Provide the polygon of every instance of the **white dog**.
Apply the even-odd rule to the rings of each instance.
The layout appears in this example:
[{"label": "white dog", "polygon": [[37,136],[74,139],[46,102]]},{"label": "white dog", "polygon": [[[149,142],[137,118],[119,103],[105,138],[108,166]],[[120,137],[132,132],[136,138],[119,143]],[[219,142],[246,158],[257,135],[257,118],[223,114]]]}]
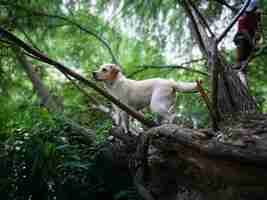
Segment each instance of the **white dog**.
[{"label": "white dog", "polygon": [[[153,79],[141,80],[140,81],[136,80],[127,79],[122,73],[120,67],[114,64],[105,64],[100,66],[99,70],[93,72],[93,77],[99,81],[103,81],[108,92],[119,99],[122,102],[138,110],[142,109],[149,106],[151,111],[159,115],[163,122],[167,122],[171,123],[175,117],[174,107],[176,98],[176,92],[185,92],[192,91],[192,92],[197,90],[197,83],[189,82],[177,82],[173,80],[162,79],[158,78]],[[126,112],[122,111],[116,106],[114,106],[115,110],[115,122],[117,125],[121,125],[126,133],[129,129],[129,118]]]}]

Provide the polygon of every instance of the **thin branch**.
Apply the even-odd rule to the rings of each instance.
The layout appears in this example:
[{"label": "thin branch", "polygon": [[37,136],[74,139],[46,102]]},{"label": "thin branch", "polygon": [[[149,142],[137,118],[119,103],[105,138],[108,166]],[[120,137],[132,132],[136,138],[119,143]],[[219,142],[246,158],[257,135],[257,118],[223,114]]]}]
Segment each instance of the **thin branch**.
[{"label": "thin branch", "polygon": [[243,14],[249,5],[251,0],[247,0],[245,4],[244,5],[233,19],[231,23],[228,26],[216,40],[217,44],[218,45],[227,34],[237,21],[239,17]]},{"label": "thin branch", "polygon": [[[186,67],[184,69],[184,65],[189,65],[195,63],[200,62],[204,60],[205,60],[205,58],[201,58],[199,59],[195,59],[188,61],[185,62],[180,64],[179,66],[182,66],[182,68],[180,68],[188,71],[191,71],[191,73],[193,69],[194,71],[194,69]],[[141,73],[147,70],[148,69],[150,68],[148,67],[142,67],[144,65],[140,65],[140,66],[135,66],[140,68],[141,67],[141,69],[139,69],[133,72],[129,75],[127,76],[130,77],[134,77],[136,74]],[[196,70],[193,72],[198,73],[199,73],[205,76],[209,76],[209,74],[201,71]],[[153,65],[148,65],[151,66]]]},{"label": "thin branch", "polygon": [[108,50],[112,58],[112,62],[118,65],[120,64],[116,58],[116,57],[107,41],[102,37],[93,31],[85,28],[79,24],[65,17],[57,15],[53,15],[41,12],[36,11],[14,4],[0,1],[0,4],[6,6],[13,6],[19,9],[25,10],[28,13],[33,16],[42,16],[52,18],[56,18],[64,21],[78,28],[84,32],[91,35],[100,41]]},{"label": "thin branch", "polygon": [[199,43],[199,46],[203,53],[206,57],[208,56],[208,52],[205,45],[202,37],[200,32],[196,21],[194,17],[194,16],[191,11],[190,6],[186,0],[182,0],[184,1],[181,1],[182,6],[184,7],[185,11],[190,19],[193,25],[193,28],[196,33],[196,36]]},{"label": "thin branch", "polygon": [[195,59],[184,62],[179,65],[183,65],[181,66],[186,65],[187,65],[199,62],[206,60],[206,58],[198,58],[200,59]]},{"label": "thin branch", "polygon": [[92,104],[90,106],[94,109],[99,111],[107,115],[114,121],[113,116],[111,111],[112,110],[107,107],[103,105],[102,105],[98,102],[96,98],[95,98],[86,91],[88,90],[86,90],[77,83],[76,83],[74,79],[70,77],[67,73],[64,73],[64,76],[79,90],[89,99],[87,100],[90,100]]},{"label": "thin branch", "polygon": [[201,13],[195,5],[191,0],[187,0],[198,16],[204,25],[207,29],[211,36],[211,37],[215,37],[215,35],[210,28],[210,27],[207,22],[203,15]]},{"label": "thin branch", "polygon": [[177,69],[181,69],[192,72],[200,74],[205,76],[209,76],[209,74],[205,72],[190,68],[180,65],[141,65],[136,67],[146,68],[144,69],[154,68],[165,69],[163,68],[167,69],[165,68]]},{"label": "thin branch", "polygon": [[49,58],[49,57],[28,45],[11,33],[7,31],[0,26],[0,37],[4,37],[11,41],[23,49],[30,54],[34,55],[37,59],[43,62],[53,66],[62,73],[68,74],[70,76],[78,80],[86,85],[90,87],[106,98],[133,117],[139,121],[143,124],[149,127],[157,126],[158,124],[152,120],[146,119],[142,113],[138,112],[130,107],[121,102],[115,97],[105,91],[101,88],[96,85],[93,81],[85,79],[85,78],[74,71],[66,67],[62,64],[56,61]]},{"label": "thin branch", "polygon": [[17,24],[16,25],[17,29],[21,32],[34,48],[40,51],[40,50],[29,35],[26,33],[24,29]]},{"label": "thin branch", "polygon": [[10,42],[2,39],[0,39],[0,44],[1,42],[11,46],[14,45]]}]

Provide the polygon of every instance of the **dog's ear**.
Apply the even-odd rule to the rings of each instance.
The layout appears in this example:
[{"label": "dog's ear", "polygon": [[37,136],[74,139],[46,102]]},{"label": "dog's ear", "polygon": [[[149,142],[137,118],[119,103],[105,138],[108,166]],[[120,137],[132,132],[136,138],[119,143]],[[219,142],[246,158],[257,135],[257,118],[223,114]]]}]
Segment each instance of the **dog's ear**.
[{"label": "dog's ear", "polygon": [[110,71],[109,75],[107,79],[110,80],[115,80],[116,79],[118,74],[121,70],[120,67],[114,64],[110,65],[111,69],[110,67]]},{"label": "dog's ear", "polygon": [[114,64],[112,64],[112,73],[116,74],[121,71],[120,67],[118,65]]}]

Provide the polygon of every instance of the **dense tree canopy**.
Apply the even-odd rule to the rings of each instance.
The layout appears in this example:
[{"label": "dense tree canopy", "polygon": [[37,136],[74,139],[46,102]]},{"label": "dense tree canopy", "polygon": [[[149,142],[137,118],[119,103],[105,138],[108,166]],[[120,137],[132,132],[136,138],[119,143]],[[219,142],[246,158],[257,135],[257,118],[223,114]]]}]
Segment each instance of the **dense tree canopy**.
[{"label": "dense tree canopy", "polygon": [[[187,9],[188,4],[196,22],[205,45],[209,47],[209,40],[213,32],[217,38],[229,24],[244,3],[240,0],[189,0],[154,0],[149,1],[135,0],[109,1],[97,0],[0,0],[0,27],[10,32],[32,47],[91,80],[91,72],[104,63],[116,63],[121,66],[126,75],[134,79],[142,79],[158,77],[179,80],[203,80],[205,91],[212,92],[210,80],[211,71],[208,57],[202,45]],[[128,195],[138,199],[137,193],[127,181],[118,179],[118,187],[107,181],[105,174],[97,170],[96,152],[105,142],[112,125],[111,104],[94,90],[72,79],[68,79],[52,66],[39,61],[11,42],[0,31],[0,148],[3,161],[0,166],[4,171],[0,173],[0,193],[4,199],[38,199],[37,192],[48,195],[42,199],[50,199],[57,194],[59,199],[66,199],[63,192],[77,183],[77,187],[72,191],[79,191],[83,187],[89,187],[90,191],[85,194],[81,194],[80,199],[85,199],[86,195],[99,200],[100,189],[105,190],[105,195],[113,195],[112,199],[122,199]],[[249,64],[249,93],[257,103],[257,112],[267,112],[267,85],[266,76],[267,72],[266,41],[267,37],[264,33],[253,58]],[[180,122],[192,128],[209,128],[211,122],[206,104],[198,94],[177,94],[176,112]],[[218,47],[218,51],[228,64],[234,63],[234,46],[232,41],[235,30],[234,26]],[[262,11],[263,32],[266,32],[267,22],[266,18],[267,0],[260,0],[259,5]],[[145,110],[145,117],[150,118],[149,112]],[[198,11],[205,19],[200,18]],[[84,185],[78,182],[79,177]]]}]

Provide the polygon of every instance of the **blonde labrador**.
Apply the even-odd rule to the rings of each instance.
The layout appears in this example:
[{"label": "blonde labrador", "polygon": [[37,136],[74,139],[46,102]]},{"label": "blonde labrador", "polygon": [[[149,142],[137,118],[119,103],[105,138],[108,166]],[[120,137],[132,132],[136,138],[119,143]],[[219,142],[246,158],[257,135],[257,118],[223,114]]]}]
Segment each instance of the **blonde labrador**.
[{"label": "blonde labrador", "polygon": [[[119,66],[112,64],[103,64],[98,70],[93,72],[93,76],[95,80],[99,81],[103,81],[106,88],[108,92],[116,97],[122,102],[138,110],[142,109],[149,106],[152,112],[158,114],[161,119],[161,122],[165,122],[172,123],[175,117],[175,112],[174,108],[176,97],[176,92],[191,92],[197,90],[197,84],[194,82],[178,82],[173,80],[161,79],[159,78],[143,80],[134,80],[126,78],[123,74]],[[126,112],[122,111],[116,106],[114,106],[115,110],[115,123],[122,126],[125,132],[129,132],[129,118]]]}]

